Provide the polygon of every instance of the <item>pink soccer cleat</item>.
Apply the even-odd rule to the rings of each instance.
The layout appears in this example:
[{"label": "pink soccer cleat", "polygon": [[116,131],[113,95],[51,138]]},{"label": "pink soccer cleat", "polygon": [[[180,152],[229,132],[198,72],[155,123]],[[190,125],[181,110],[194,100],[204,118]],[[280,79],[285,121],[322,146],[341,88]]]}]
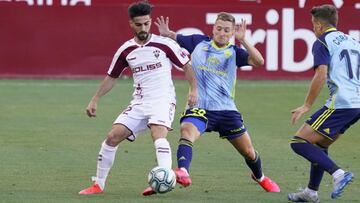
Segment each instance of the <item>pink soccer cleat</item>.
[{"label": "pink soccer cleat", "polygon": [[276,193],[280,192],[280,188],[276,183],[266,176],[264,176],[264,178],[261,182],[257,181],[253,174],[251,174],[252,179],[256,181],[266,192],[271,192]]},{"label": "pink soccer cleat", "polygon": [[103,193],[104,190],[102,189],[101,188],[99,185],[95,183],[96,184],[94,184],[88,188],[84,189],[79,192],[79,194],[83,195],[98,194]]},{"label": "pink soccer cleat", "polygon": [[149,196],[157,193],[150,187],[148,187],[143,191],[142,195],[145,196]]},{"label": "pink soccer cleat", "polygon": [[189,187],[187,186],[191,185],[192,181],[187,171],[185,170],[179,169],[181,168],[177,168],[175,169],[176,179],[177,183],[181,184],[184,187]]}]

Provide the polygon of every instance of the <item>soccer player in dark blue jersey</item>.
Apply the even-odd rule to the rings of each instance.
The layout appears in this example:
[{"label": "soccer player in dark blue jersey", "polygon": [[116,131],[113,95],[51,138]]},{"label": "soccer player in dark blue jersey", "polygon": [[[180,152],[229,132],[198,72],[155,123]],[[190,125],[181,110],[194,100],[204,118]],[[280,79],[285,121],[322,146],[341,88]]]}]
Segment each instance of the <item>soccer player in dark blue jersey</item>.
[{"label": "soccer player in dark blue jersey", "polygon": [[[258,66],[263,65],[264,60],[260,52],[245,39],[246,23],[243,19],[240,25],[235,25],[235,19],[230,13],[220,12],[213,27],[213,37],[209,37],[204,35],[188,35],[190,36],[178,35],[169,29],[169,18],[159,17],[155,23],[158,27],[161,35],[174,39],[191,54],[192,64],[197,80],[199,99],[197,105],[194,107],[186,109],[181,119],[181,135],[177,152],[178,167],[175,171],[177,178],[177,182],[185,187],[189,186],[192,182],[189,175],[189,170],[192,158],[192,150],[194,142],[205,132],[209,132],[213,131],[218,132],[221,138],[227,139],[244,158],[246,163],[252,172],[251,176],[257,182],[268,192],[280,192],[279,186],[269,178],[263,175],[260,156],[254,149],[248,132],[244,124],[242,116],[238,110],[234,101],[235,94],[236,72],[238,67],[247,65]],[[230,43],[229,39],[234,36],[246,48],[244,49]]]},{"label": "soccer player in dark blue jersey", "polygon": [[326,81],[329,88],[330,95],[324,106],[316,111],[296,133],[291,143],[291,148],[298,154],[311,162],[310,179],[307,188],[296,193],[288,194],[288,200],[295,202],[319,202],[318,191],[324,172],[331,174],[333,178],[333,190],[330,197],[334,199],[340,196],[344,189],[353,180],[353,173],[342,170],[328,155],[328,148],[333,143],[352,125],[357,122],[360,117],[360,44],[351,37],[337,30],[338,14],[336,8],[331,5],[321,5],[323,6],[313,7],[311,11],[313,28],[317,39],[313,45],[314,65],[315,73],[303,105],[297,108],[292,111],[292,123],[296,123],[302,115],[310,110]]}]

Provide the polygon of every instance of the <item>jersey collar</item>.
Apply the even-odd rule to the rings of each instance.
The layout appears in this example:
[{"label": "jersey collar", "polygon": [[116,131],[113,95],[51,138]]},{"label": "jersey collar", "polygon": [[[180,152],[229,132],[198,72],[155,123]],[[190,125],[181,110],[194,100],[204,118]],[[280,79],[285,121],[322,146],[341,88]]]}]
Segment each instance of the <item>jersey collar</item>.
[{"label": "jersey collar", "polygon": [[216,50],[220,50],[228,48],[228,47],[232,45],[231,44],[229,41],[228,44],[226,46],[219,48],[221,47],[218,47],[214,41],[215,40],[211,40],[211,46],[215,48]]},{"label": "jersey collar", "polygon": [[334,31],[338,30],[334,27],[330,27],[332,28],[327,28],[329,29],[325,30],[325,33],[333,31]]}]

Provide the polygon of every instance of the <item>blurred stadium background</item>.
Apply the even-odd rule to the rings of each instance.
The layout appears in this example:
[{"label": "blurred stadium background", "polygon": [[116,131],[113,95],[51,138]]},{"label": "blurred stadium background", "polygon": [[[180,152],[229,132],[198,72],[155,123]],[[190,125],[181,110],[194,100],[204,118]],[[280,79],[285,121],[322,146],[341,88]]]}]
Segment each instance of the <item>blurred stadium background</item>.
[{"label": "blurred stadium background", "polygon": [[[132,0],[0,0],[0,58],[0,78],[16,78],[20,77],[41,78],[86,78],[104,75],[117,48],[124,42],[133,36],[128,25],[127,7]],[[309,79],[312,75],[312,63],[311,46],[316,37],[312,32],[309,9],[315,5],[326,3],[336,4],[340,12],[339,29],[360,40],[360,24],[356,23],[360,13],[360,2],[356,0],[226,0],[184,0],[180,1],[150,0],[155,6],[153,14],[153,19],[161,15],[170,17],[170,25],[173,30],[183,34],[200,33],[211,35],[212,25],[218,12],[226,11],[234,14],[239,23],[241,18],[247,19],[248,27],[247,37],[263,54],[266,61],[264,67],[255,69],[248,67],[242,67],[238,74],[240,79]],[[153,24],[152,33],[158,33],[157,28]],[[182,77],[181,73],[174,71],[174,76]]]}]

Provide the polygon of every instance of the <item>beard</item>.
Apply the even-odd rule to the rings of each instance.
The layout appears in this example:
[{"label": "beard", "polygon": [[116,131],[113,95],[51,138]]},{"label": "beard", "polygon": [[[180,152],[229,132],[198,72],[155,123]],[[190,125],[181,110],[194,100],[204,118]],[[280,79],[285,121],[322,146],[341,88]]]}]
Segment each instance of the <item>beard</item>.
[{"label": "beard", "polygon": [[149,34],[150,33],[142,31],[138,33],[136,33],[136,37],[141,41],[144,41],[148,38]]}]

